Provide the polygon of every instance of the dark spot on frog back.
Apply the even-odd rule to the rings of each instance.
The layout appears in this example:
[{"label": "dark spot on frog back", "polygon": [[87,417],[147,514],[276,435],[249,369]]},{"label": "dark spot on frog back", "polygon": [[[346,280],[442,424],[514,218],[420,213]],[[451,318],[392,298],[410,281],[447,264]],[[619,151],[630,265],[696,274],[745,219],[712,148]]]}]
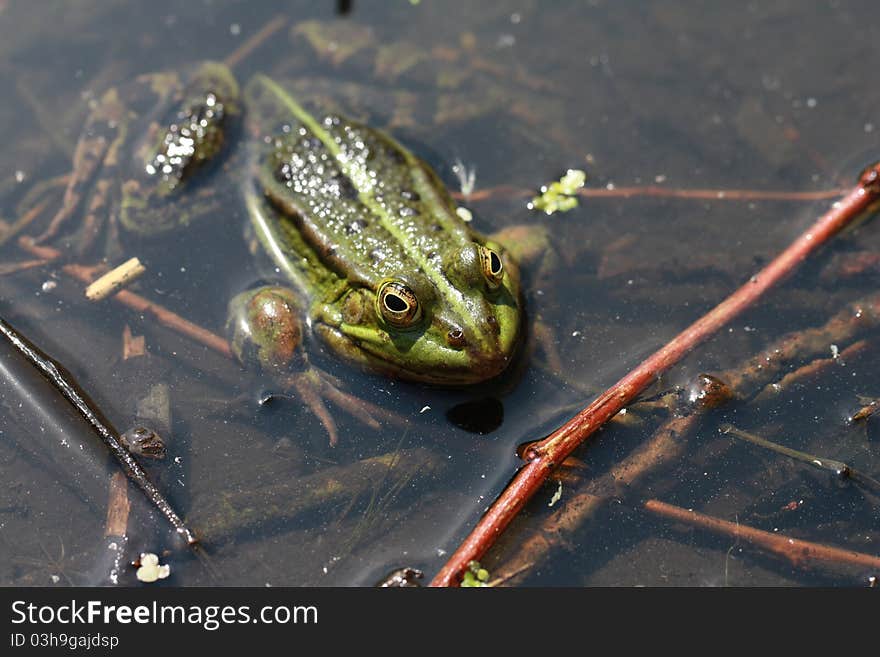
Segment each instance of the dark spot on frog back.
[{"label": "dark spot on frog back", "polygon": [[350,235],[360,233],[364,231],[369,225],[369,223],[366,219],[358,218],[344,225],[343,231],[346,235]]},{"label": "dark spot on frog back", "polygon": [[349,177],[341,172],[336,172],[332,177],[333,180],[338,189],[339,198],[352,201],[358,199],[358,191]]}]

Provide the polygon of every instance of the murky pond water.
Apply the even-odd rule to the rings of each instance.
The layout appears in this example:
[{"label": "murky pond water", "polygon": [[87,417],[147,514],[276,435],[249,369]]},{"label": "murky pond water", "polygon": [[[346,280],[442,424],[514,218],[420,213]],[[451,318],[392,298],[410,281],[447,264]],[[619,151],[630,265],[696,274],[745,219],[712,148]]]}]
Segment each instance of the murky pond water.
[{"label": "murky pond water", "polygon": [[[180,549],[166,524],[132,487],[124,541],[107,517],[111,475],[119,469],[104,448],[39,375],[4,346],[0,368],[0,585],[109,584],[113,543],[129,561],[149,550],[171,565],[170,585],[370,585],[395,567],[413,566],[433,576],[519,466],[517,445],[545,436],[633,366],[737,287],[810,224],[880,151],[877,91],[871,67],[880,33],[870,2],[677,3],[388,1],[253,3],[0,2],[3,152],[0,156],[0,315],[66,367],[120,431],[147,421],[167,439],[167,457],[144,467],[205,543],[201,560]],[[20,246],[19,236],[39,234],[59,208],[83,124],[106,92],[148,72],[179,71],[205,59],[227,62],[240,82],[262,72],[289,89],[389,131],[435,169],[484,234],[522,225],[546,228],[551,244],[523,270],[529,340],[508,372],[491,383],[448,389],[363,373],[307,334],[308,357],[346,392],[394,415],[372,426],[329,404],[340,438],[332,448],[324,425],[293,390],[113,299],[91,304],[65,264],[94,265],[101,254],[77,255],[76,229],[88,214],[82,203],[50,245],[64,253],[49,262]],[[761,531],[880,556],[876,478],[880,479],[880,414],[847,421],[880,394],[878,330],[826,332],[799,345],[783,368],[762,379],[761,360],[784,334],[820,326],[878,288],[880,228],[869,221],[839,237],[763,301],[661,378],[643,401],[576,451],[484,560],[490,571],[526,585],[867,585],[878,568],[835,558],[798,563],[736,536],[711,532],[646,511],[646,501],[657,500]],[[219,189],[217,209],[178,235],[129,241],[106,256],[112,265],[137,255],[148,269],[129,291],[224,337],[228,302],[237,292],[278,275],[253,247],[245,208],[234,189]],[[752,382],[736,389],[742,398],[706,415],[675,443],[676,454],[628,483],[615,467],[650,441],[669,415],[669,395],[704,371]],[[575,209],[548,216],[526,207],[531,193],[571,168],[587,171],[587,191]],[[814,456],[843,462],[858,475],[846,477],[718,430],[725,423]],[[559,515],[584,503],[587,493],[604,501],[566,524]],[[120,181],[109,177],[111,213],[118,211]],[[136,585],[134,567],[122,566],[119,581]],[[235,158],[222,173],[235,182]]]}]

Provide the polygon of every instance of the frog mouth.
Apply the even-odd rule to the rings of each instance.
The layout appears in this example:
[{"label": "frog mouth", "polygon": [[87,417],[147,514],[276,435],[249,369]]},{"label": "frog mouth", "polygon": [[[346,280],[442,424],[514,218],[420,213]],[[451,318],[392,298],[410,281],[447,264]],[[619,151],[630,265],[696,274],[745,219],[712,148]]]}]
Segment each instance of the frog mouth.
[{"label": "frog mouth", "polygon": [[493,379],[505,371],[512,361],[517,350],[513,349],[509,353],[500,348],[488,352],[475,349],[458,350],[435,344],[432,348],[439,351],[446,356],[432,358],[431,363],[422,370],[405,367],[400,361],[390,357],[380,345],[348,336],[336,326],[316,322],[312,327],[325,342],[335,347],[335,351],[350,360],[373,370],[404,380],[448,386],[477,384]]}]

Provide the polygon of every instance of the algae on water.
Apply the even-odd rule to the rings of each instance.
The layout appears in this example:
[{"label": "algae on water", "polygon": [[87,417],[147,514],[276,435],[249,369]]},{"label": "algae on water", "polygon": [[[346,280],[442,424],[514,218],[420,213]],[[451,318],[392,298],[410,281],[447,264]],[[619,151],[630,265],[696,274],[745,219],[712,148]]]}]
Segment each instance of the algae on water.
[{"label": "algae on water", "polygon": [[583,186],[586,180],[586,175],[584,171],[577,169],[568,169],[565,174],[560,180],[541,187],[541,194],[533,198],[528,204],[527,208],[542,211],[548,215],[558,212],[564,212],[572,209],[578,205],[577,190]]}]

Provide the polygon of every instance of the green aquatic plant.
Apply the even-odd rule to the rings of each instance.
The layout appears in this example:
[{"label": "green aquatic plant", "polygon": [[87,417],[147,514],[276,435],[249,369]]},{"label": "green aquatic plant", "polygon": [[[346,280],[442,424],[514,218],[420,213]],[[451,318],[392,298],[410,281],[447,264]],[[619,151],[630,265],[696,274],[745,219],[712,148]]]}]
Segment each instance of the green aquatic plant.
[{"label": "green aquatic plant", "polygon": [[478,561],[473,560],[468,565],[468,569],[464,572],[462,581],[460,587],[484,587],[488,586],[489,572],[485,569],[481,567]]},{"label": "green aquatic plant", "polygon": [[576,197],[577,190],[583,186],[586,180],[586,175],[584,171],[576,169],[568,169],[565,174],[560,180],[541,187],[539,196],[534,197],[528,204],[528,208],[542,211],[548,215],[558,212],[564,212],[572,209],[578,205],[578,201]]}]

